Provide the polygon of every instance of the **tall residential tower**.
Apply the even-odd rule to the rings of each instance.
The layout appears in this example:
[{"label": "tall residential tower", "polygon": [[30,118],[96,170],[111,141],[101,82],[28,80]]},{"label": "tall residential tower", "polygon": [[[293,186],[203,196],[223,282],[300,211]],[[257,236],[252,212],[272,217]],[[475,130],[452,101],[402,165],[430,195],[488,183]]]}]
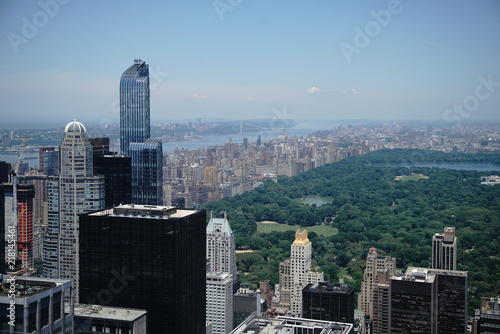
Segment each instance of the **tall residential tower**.
[{"label": "tall residential tower", "polygon": [[457,239],[455,235],[455,227],[444,227],[444,234],[437,233],[433,236],[432,243],[432,269],[456,270],[457,258]]},{"label": "tall residential tower", "polygon": [[67,125],[65,129],[65,135],[59,148],[60,156],[59,177],[50,177],[47,185],[48,199],[48,232],[44,244],[44,259],[45,277],[59,279],[75,279],[75,290],[78,291],[79,285],[79,245],[78,241],[79,229],[79,214],[98,210],[104,208],[104,178],[100,176],[93,176],[92,147],[86,135],[86,130],[83,124],[75,120]]},{"label": "tall residential tower", "polygon": [[210,263],[210,272],[229,273],[232,277],[236,290],[238,289],[237,284],[239,281],[237,277],[237,273],[235,253],[235,246],[234,235],[227,219],[226,214],[224,214],[224,218],[213,218],[212,213],[206,229],[206,253]]},{"label": "tall residential tower", "polygon": [[373,319],[373,291],[374,285],[378,282],[377,278],[379,270],[387,270],[389,277],[394,274],[396,259],[388,256],[379,256],[377,248],[370,248],[367,256],[366,265],[362,282],[361,283],[361,290],[358,296],[358,309],[364,312],[365,315],[370,315],[370,318]]},{"label": "tall residential tower", "polygon": [[129,156],[129,144],[135,142],[142,143],[150,138],[150,97],[149,74],[149,66],[143,60],[135,59],[133,65],[128,68],[123,74],[120,81],[120,148],[122,153]]},{"label": "tall residential tower", "polygon": [[[302,313],[302,290],[309,284],[314,284],[324,281],[324,276],[323,272],[315,271],[311,271],[312,253],[312,245],[307,236],[307,230],[297,230],[295,236],[295,240],[291,246],[291,255],[290,259],[284,262],[280,263],[280,306],[289,307],[291,314],[296,317],[301,317]],[[284,268],[289,268],[288,270]]]}]

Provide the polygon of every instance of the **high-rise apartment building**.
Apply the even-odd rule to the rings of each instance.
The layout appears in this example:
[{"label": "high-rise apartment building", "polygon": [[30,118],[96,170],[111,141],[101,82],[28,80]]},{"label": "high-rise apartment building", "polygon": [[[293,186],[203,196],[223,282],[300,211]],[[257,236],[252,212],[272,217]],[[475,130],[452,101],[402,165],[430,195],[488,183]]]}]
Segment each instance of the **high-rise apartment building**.
[{"label": "high-rise apartment building", "polygon": [[151,205],[163,205],[163,188],[162,173],[163,159],[162,142],[158,139],[149,139],[142,143],[132,142],[129,146],[129,153],[131,157],[132,173],[132,203],[136,204]]},{"label": "high-rise apartment building", "polygon": [[49,278],[70,279],[75,280],[75,291],[79,290],[79,245],[78,241],[79,227],[79,214],[104,208],[104,178],[100,176],[93,176],[92,147],[86,136],[86,130],[83,124],[75,120],[67,125],[65,129],[65,134],[59,149],[60,155],[59,177],[50,177],[47,183],[48,209],[48,232],[44,244],[44,276]]},{"label": "high-rise apartment building", "polygon": [[[225,213],[223,218],[214,218],[211,212],[210,220],[206,228],[206,253],[210,263],[210,271],[230,274],[235,285],[238,285],[239,280],[237,276],[237,272],[235,252],[235,245],[234,236]],[[239,286],[235,286],[235,290],[237,290]]]},{"label": "high-rise apartment building", "polygon": [[30,269],[34,267],[33,240],[34,218],[33,220],[34,214],[33,205],[35,194],[35,187],[32,185],[18,185],[17,190],[18,194],[17,198],[18,202],[18,211],[19,209],[18,218],[18,257],[21,262],[21,267],[25,269]]},{"label": "high-rise apartment building", "polygon": [[369,315],[373,319],[373,287],[377,277],[378,270],[383,269],[387,270],[390,276],[394,274],[396,259],[388,256],[379,256],[376,248],[373,247],[369,249],[367,257],[365,270],[363,279],[361,283],[361,290],[358,296],[358,307],[365,315]]},{"label": "high-rise apartment building", "polygon": [[150,96],[149,73],[149,66],[143,60],[135,59],[133,65],[128,68],[123,74],[120,81],[120,149],[123,154],[130,156],[129,149],[129,144],[134,142],[138,143],[142,143],[150,138]]},{"label": "high-rise apartment building", "polygon": [[[293,316],[301,317],[302,311],[302,289],[311,283],[315,284],[324,281],[324,276],[323,272],[315,271],[311,270],[312,252],[312,245],[307,236],[307,230],[297,230],[295,236],[295,240],[291,246],[290,268],[289,273],[289,278],[281,277],[282,273],[280,272],[280,306],[285,308],[288,303],[290,304],[289,311]],[[281,298],[287,295],[289,292],[290,298],[288,302],[285,298],[281,304]],[[280,264],[280,270],[288,266]],[[286,275],[286,269],[282,275]],[[283,287],[281,284],[283,281]]]},{"label": "high-rise apartment building", "polygon": [[205,333],[206,315],[206,212],[202,210],[184,210],[171,207],[129,204],[80,215],[80,299],[82,303],[143,309],[147,311],[148,333]]},{"label": "high-rise apartment building", "polygon": [[[14,227],[14,238],[18,248],[14,250],[8,249],[11,254],[13,250],[15,255],[21,262],[21,267],[28,269],[32,268],[34,263],[33,252],[33,200],[35,196],[35,190],[34,185],[18,184],[17,189],[17,209],[12,207],[14,205],[13,186],[11,183],[4,183],[5,200],[4,207],[8,209],[5,216],[6,225],[2,228]],[[8,241],[12,239],[12,233],[5,234],[5,251],[10,244]]]},{"label": "high-rise apartment building", "polygon": [[207,272],[206,277],[206,321],[212,323],[213,334],[222,334],[229,333],[233,328],[233,280],[230,274],[228,273]]},{"label": "high-rise apartment building", "polygon": [[467,272],[461,271],[419,268],[409,267],[403,277],[392,276],[390,284],[390,325],[392,334],[405,333],[455,334],[467,332]]},{"label": "high-rise apartment building", "polygon": [[343,284],[332,284],[328,282],[322,282],[314,284],[308,284],[303,290],[303,300],[302,305],[303,307],[302,316],[306,318],[313,319],[340,322],[354,323],[354,288],[348,286]]},{"label": "high-rise apartment building", "polygon": [[445,227],[443,234],[437,233],[433,236],[432,243],[432,262],[431,266],[433,269],[456,270],[457,256],[457,239],[455,235],[455,227]]},{"label": "high-rise apartment building", "polygon": [[373,284],[373,315],[371,325],[371,334],[384,334],[389,333],[389,326],[390,328],[389,319],[390,289],[390,280],[389,271],[386,269],[379,269],[377,272],[377,277]]}]

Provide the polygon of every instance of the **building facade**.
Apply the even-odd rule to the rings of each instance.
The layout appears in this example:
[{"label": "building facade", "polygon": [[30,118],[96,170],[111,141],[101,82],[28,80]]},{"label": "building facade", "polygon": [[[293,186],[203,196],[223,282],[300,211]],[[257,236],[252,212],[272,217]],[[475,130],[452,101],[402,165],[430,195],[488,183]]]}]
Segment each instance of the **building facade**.
[{"label": "building facade", "polygon": [[371,323],[371,334],[384,334],[389,332],[390,325],[389,322],[390,284],[390,277],[388,269],[379,269],[377,272],[377,276],[375,281],[373,285],[373,315]]},{"label": "building facade", "polygon": [[94,161],[94,169],[96,170],[96,174],[103,175],[105,182],[105,207],[108,208],[125,203],[131,203],[132,199],[132,171],[131,158],[123,155],[116,154],[114,155],[108,155],[98,156]]},{"label": "building facade", "polygon": [[436,334],[467,333],[467,272],[459,271],[419,268],[409,267],[403,277],[392,276],[390,284],[390,316],[391,333],[425,333]]},{"label": "building facade", "polygon": [[455,227],[445,227],[443,234],[437,233],[433,236],[432,243],[432,262],[431,266],[433,269],[456,270],[457,258],[457,239],[455,235]]},{"label": "building facade", "polygon": [[[79,227],[79,214],[104,208],[104,178],[100,176],[93,176],[92,146],[86,136],[86,130],[83,124],[75,120],[67,125],[65,129],[65,135],[59,148],[60,156],[59,177],[50,177],[47,183],[48,209],[48,232],[44,244],[44,276],[48,278],[71,279],[75,280],[75,291],[79,290],[79,245],[78,241]],[[79,293],[75,293],[76,299]]]},{"label": "building facade", "polygon": [[[286,264],[280,264],[280,270],[283,269],[283,274],[280,272],[280,307],[286,307],[289,302],[289,313],[296,317],[300,317],[302,313],[302,289],[311,283],[318,283],[324,281],[324,277],[323,272],[320,272],[311,270],[312,254],[312,245],[307,236],[307,230],[297,230],[295,236],[295,240],[291,246],[291,251],[289,277],[281,277],[283,275],[287,275]],[[289,293],[290,298],[289,301],[284,298]],[[283,304],[281,301],[283,297]]]},{"label": "building facade", "polygon": [[[53,333],[73,333],[74,320],[73,303],[66,303],[66,299],[72,301],[74,292],[72,280],[58,280],[38,278],[23,278],[21,279],[16,277],[15,281],[4,279],[0,295],[0,306],[2,309],[2,315],[0,319],[0,333],[34,333],[38,334]],[[10,297],[12,293],[16,297]],[[13,317],[9,317],[12,313]]]},{"label": "building facade", "polygon": [[148,333],[203,333],[205,329],[206,311],[205,305],[206,299],[206,213],[202,210],[183,210],[172,207],[135,205],[130,204],[80,215],[80,300],[84,303],[118,307],[129,307],[146,310],[148,314]]},{"label": "building facade", "polygon": [[123,154],[130,156],[129,151],[129,144],[134,142],[138,143],[142,143],[150,138],[150,96],[149,73],[149,65],[139,59],[135,59],[133,65],[128,68],[122,75],[120,82],[120,149]]},{"label": "building facade", "polygon": [[163,205],[163,177],[162,173],[163,159],[162,142],[158,139],[149,139],[142,143],[132,142],[129,146],[129,153],[131,157],[132,171],[132,203],[136,204],[151,205]]},{"label": "building facade", "polygon": [[125,308],[109,307],[98,305],[79,304],[74,306],[74,312],[75,334],[106,333],[129,334],[147,334],[147,312],[144,310]]},{"label": "building facade", "polygon": [[375,247],[370,248],[367,256],[366,265],[362,282],[361,283],[361,289],[358,295],[358,307],[365,315],[369,315],[372,320],[373,317],[373,289],[377,276],[378,270],[383,269],[387,270],[390,276],[394,274],[396,259],[388,256],[379,256],[378,251]]},{"label": "building facade", "polygon": [[354,323],[354,288],[341,284],[333,284],[326,282],[321,282],[314,284],[308,284],[303,290],[302,312],[302,316],[309,319],[323,320],[348,323]]},{"label": "building facade", "polygon": [[474,320],[473,329],[473,334],[495,334],[500,333],[500,296],[495,297],[481,297],[481,308],[476,311],[476,315]]},{"label": "building facade", "polygon": [[[210,263],[210,271],[224,273],[229,273],[232,277],[234,284],[232,285],[237,285],[238,280],[237,273],[235,251],[235,245],[234,236],[225,213],[223,218],[214,218],[211,213],[210,219],[206,229],[206,253]],[[235,287],[237,291],[238,286]]]},{"label": "building facade", "polygon": [[212,323],[212,332],[215,334],[222,334],[229,333],[233,328],[233,281],[231,275],[227,273],[208,272],[206,275],[206,321]]}]

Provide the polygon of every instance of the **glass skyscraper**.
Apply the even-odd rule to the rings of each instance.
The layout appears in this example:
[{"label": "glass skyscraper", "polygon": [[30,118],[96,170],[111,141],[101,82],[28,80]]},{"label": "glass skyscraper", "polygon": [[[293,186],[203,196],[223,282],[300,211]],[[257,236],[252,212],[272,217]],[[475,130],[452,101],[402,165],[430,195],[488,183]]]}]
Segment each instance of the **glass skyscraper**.
[{"label": "glass skyscraper", "polygon": [[142,143],[131,143],[129,147],[129,152],[131,156],[132,170],[132,203],[136,204],[153,205],[161,205],[163,201],[162,192],[163,183],[162,182],[162,162],[163,156],[161,139],[149,139]]},{"label": "glass skyscraper", "polygon": [[135,59],[133,65],[128,68],[123,74],[120,81],[120,148],[122,153],[129,156],[129,144],[135,142],[142,143],[150,138],[150,96],[149,73],[149,66],[143,60]]}]

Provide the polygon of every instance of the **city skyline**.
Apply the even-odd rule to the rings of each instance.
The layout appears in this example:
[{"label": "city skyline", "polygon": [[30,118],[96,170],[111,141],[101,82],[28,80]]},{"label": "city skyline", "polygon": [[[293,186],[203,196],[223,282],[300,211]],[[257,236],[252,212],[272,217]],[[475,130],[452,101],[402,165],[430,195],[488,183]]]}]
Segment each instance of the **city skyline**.
[{"label": "city skyline", "polygon": [[437,2],[389,1],[358,3],[343,2],[305,3],[300,2],[274,3],[215,0],[141,4],[141,8],[117,2],[96,3],[47,0],[33,3],[6,2],[1,4],[0,43],[2,47],[0,73],[3,124],[9,124],[25,117],[32,121],[50,122],[54,119],[77,118],[83,122],[119,123],[119,93],[117,87],[122,71],[137,57],[150,64],[151,96],[151,120],[170,120],[201,117],[244,119],[249,118],[338,119],[437,119],[455,125],[477,120],[498,119],[497,107],[500,103],[500,63],[496,60],[500,47],[496,42],[500,36],[499,3],[494,1],[460,2],[442,1]]}]

